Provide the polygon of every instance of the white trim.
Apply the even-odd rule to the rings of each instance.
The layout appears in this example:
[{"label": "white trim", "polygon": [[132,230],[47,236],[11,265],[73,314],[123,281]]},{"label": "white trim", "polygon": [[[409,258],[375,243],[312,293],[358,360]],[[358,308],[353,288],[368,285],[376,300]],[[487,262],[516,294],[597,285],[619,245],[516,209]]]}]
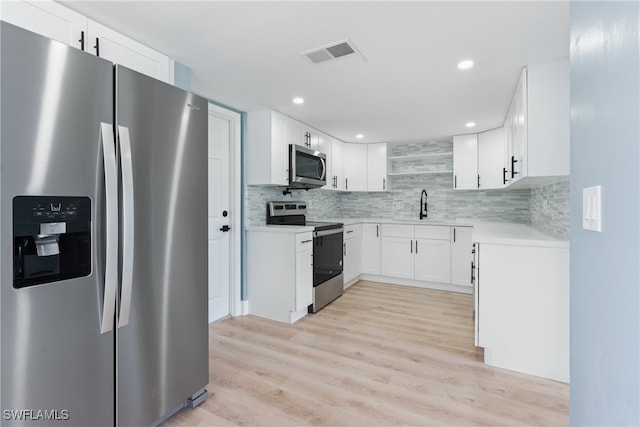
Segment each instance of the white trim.
[{"label": "white trim", "polygon": [[242,229],[241,218],[241,125],[241,114],[210,103],[208,109],[209,113],[226,120],[230,120],[230,145],[229,149],[230,169],[230,187],[229,191],[231,216],[230,219],[230,280],[230,315],[235,316],[242,315],[247,313],[246,307],[241,300],[241,233]]}]

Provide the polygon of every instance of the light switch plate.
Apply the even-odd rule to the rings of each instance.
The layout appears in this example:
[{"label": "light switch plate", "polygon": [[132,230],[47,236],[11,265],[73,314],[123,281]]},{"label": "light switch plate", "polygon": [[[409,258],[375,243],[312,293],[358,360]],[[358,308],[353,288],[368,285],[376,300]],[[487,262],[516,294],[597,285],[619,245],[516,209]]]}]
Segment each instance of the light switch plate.
[{"label": "light switch plate", "polygon": [[589,187],[583,188],[583,229],[593,231],[602,232],[602,207],[601,196],[602,190],[601,186],[593,186]]}]

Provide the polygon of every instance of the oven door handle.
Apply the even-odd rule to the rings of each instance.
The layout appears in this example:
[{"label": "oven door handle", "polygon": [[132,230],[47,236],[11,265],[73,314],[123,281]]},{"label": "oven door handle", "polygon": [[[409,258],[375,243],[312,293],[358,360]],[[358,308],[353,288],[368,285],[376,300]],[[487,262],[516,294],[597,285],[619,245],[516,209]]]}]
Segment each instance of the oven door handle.
[{"label": "oven door handle", "polygon": [[314,237],[320,237],[335,234],[343,233],[344,229],[345,228],[341,228],[337,229],[334,229],[318,231],[314,232]]}]

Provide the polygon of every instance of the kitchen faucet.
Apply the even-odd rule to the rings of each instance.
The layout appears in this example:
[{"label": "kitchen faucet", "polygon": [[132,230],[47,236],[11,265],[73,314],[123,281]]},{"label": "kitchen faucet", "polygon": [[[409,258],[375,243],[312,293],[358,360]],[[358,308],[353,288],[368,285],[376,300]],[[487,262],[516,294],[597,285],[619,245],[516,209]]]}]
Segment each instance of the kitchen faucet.
[{"label": "kitchen faucet", "polygon": [[420,201],[420,214],[419,216],[421,220],[425,218],[427,218],[427,197],[428,197],[427,193],[425,189],[423,189],[421,194]]}]

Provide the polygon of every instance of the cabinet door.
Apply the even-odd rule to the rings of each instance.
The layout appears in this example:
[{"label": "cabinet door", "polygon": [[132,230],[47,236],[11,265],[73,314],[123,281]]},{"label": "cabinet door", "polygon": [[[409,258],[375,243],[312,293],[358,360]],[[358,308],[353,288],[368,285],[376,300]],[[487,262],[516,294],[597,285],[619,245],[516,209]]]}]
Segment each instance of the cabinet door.
[{"label": "cabinet door", "polygon": [[471,134],[469,135],[461,135],[453,137],[453,156],[454,178],[454,189],[478,189],[477,178],[477,134]]},{"label": "cabinet door", "polygon": [[478,134],[478,180],[480,189],[490,189],[501,188],[504,186],[503,181],[503,169],[505,138],[505,129],[502,127],[500,128]]},{"label": "cabinet door", "polygon": [[333,163],[332,142],[331,138],[325,135],[321,134],[318,138],[318,149],[316,149],[327,156],[326,161],[326,180],[327,184],[321,188],[325,189],[334,189],[333,170]]},{"label": "cabinet door", "polygon": [[525,67],[522,72],[516,91],[513,104],[512,131],[512,156],[510,160],[511,164],[511,182],[514,182],[525,176],[527,172],[526,167],[527,135],[527,72]]},{"label": "cabinet door", "polygon": [[308,141],[306,136],[307,132],[305,126],[301,123],[289,118],[286,118],[285,129],[285,145],[294,144],[304,146],[308,146]]},{"label": "cabinet door", "polygon": [[455,285],[472,286],[471,281],[472,243],[472,227],[452,227],[451,246],[451,283]]},{"label": "cabinet door", "polygon": [[173,83],[169,81],[169,66],[170,62],[168,57],[144,45],[106,27],[96,22],[88,20],[88,36],[85,48],[86,51],[121,65],[164,82]]},{"label": "cabinet door", "polygon": [[392,237],[383,237],[381,240],[381,274],[385,276],[410,279],[414,279],[414,242],[412,238]]},{"label": "cabinet door", "polygon": [[295,297],[295,311],[299,311],[307,307],[312,303],[313,283],[313,254],[312,247],[298,252],[296,252],[296,262],[295,266],[296,270]]},{"label": "cabinet door", "polygon": [[369,191],[386,191],[387,171],[387,144],[385,143],[367,144],[368,156],[368,161],[367,174],[368,178],[367,189]]},{"label": "cabinet door", "polygon": [[[271,183],[278,185],[289,185],[289,148],[286,142],[286,117],[276,113],[272,112],[271,117]],[[269,159],[257,159],[263,162],[269,161]]]},{"label": "cabinet door", "polygon": [[381,228],[380,224],[365,224],[362,225],[363,229],[362,234],[362,273],[364,274],[381,275],[381,267],[380,263],[381,257]]},{"label": "cabinet door", "polygon": [[367,191],[367,144],[348,143],[344,143],[344,163],[345,185],[345,190],[350,191]]},{"label": "cabinet door", "polygon": [[319,150],[320,146],[320,143],[319,136],[315,130],[307,130],[308,134],[307,139],[308,143],[308,147],[314,150],[321,151]]},{"label": "cabinet door", "polygon": [[332,158],[333,188],[339,190],[345,190],[344,160],[344,142],[337,140],[333,140],[332,145]]},{"label": "cabinet door", "polygon": [[443,283],[450,283],[450,240],[421,239],[415,239],[415,279],[425,281]]},{"label": "cabinet door", "polygon": [[87,26],[87,18],[53,1],[3,1],[1,7],[1,19],[4,21],[49,38],[77,48],[82,50],[82,34],[86,36]]}]

